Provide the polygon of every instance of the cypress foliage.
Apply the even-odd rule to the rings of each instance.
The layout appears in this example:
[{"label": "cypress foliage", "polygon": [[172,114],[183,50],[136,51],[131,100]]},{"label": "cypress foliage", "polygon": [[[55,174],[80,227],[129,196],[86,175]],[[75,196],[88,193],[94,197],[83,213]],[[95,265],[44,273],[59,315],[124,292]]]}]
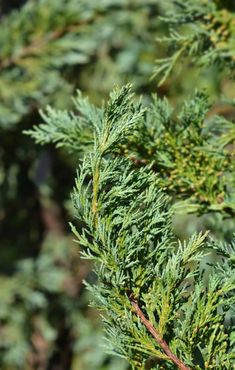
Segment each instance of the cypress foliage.
[{"label": "cypress foliage", "polygon": [[188,56],[190,61],[204,68],[214,63],[220,69],[225,69],[230,72],[234,70],[235,56],[234,40],[235,28],[234,2],[230,0],[226,1],[215,0],[209,1],[197,0],[199,1],[188,0],[183,3],[177,0],[167,2],[168,8],[171,8],[162,19],[169,26],[169,36],[157,39],[161,42],[168,44],[172,49],[172,55],[166,58],[159,59],[156,64],[154,75],[160,77],[159,84],[163,83],[172,71],[177,62]]},{"label": "cypress foliage", "polygon": [[[100,101],[113,86],[114,82],[123,84],[128,76],[133,76],[133,81],[136,89],[148,92],[151,88],[151,83],[148,78],[153,68],[155,56],[155,39],[157,32],[157,23],[154,18],[159,12],[159,6],[151,1],[142,2],[138,0],[133,1],[125,0],[108,1],[104,0],[98,2],[74,0],[65,1],[49,0],[28,0],[18,9],[1,16],[0,53],[0,126],[1,139],[0,162],[0,184],[1,188],[0,209],[1,220],[0,235],[4,251],[0,261],[2,269],[11,271],[15,259],[37,253],[39,246],[42,241],[45,228],[41,215],[45,203],[55,201],[66,217],[67,211],[63,205],[71,188],[74,169],[70,159],[61,152],[57,152],[51,148],[41,148],[34,145],[22,134],[22,130],[30,128],[38,119],[38,109],[52,103],[54,107],[67,108],[73,105],[69,95],[78,87],[91,96],[93,101]],[[1,6],[10,6],[23,4],[23,1],[8,2],[3,1]],[[21,238],[17,237],[16,229],[20,232]],[[29,221],[27,211],[32,215]],[[53,175],[54,172],[59,173],[59,177]],[[60,180],[65,186],[61,189]]]},{"label": "cypress foliage", "polygon": [[[234,297],[233,246],[220,246],[216,243],[208,243],[204,234],[195,235],[186,243],[181,243],[173,236],[170,222],[172,211],[161,189],[161,179],[154,172],[154,163],[139,168],[135,160],[123,157],[123,148],[139,143],[140,132],[144,131],[143,124],[148,116],[147,110],[131,93],[129,85],[112,93],[107,104],[100,109],[96,108],[80,96],[75,100],[79,111],[76,117],[71,114],[51,111],[47,123],[30,133],[41,142],[54,141],[73,150],[76,146],[71,146],[74,136],[74,128],[91,127],[87,141],[81,135],[79,148],[87,148],[82,163],[79,167],[73,198],[77,216],[83,223],[82,229],[78,232],[72,227],[79,243],[83,248],[82,256],[93,261],[99,284],[94,286],[88,285],[93,294],[97,306],[102,312],[112,350],[116,353],[128,359],[133,369],[153,368],[158,369],[199,369],[203,368],[230,369],[234,362],[233,341],[233,324],[223,325],[226,316],[233,315]],[[186,104],[179,116],[186,123],[204,117],[207,101],[204,96],[197,95],[192,102]],[[166,107],[166,101],[162,102],[155,100],[155,109],[149,109],[149,114],[159,118],[155,123],[169,122],[169,111]],[[202,268],[202,260],[213,254],[223,256],[222,260],[207,265],[206,270]],[[60,122],[65,123],[63,116],[69,124],[60,137]],[[147,118],[147,122],[151,124],[154,131],[153,119]]]},{"label": "cypress foliage", "polygon": [[8,11],[15,6],[19,9],[1,16],[0,95],[0,130],[1,134],[0,165],[0,184],[1,188],[0,209],[0,234],[1,242],[0,267],[1,271],[0,280],[2,288],[0,294],[0,369],[34,369],[39,365],[44,369],[53,369],[56,365],[61,369],[91,370],[125,368],[125,362],[115,358],[111,358],[98,349],[101,339],[100,324],[93,310],[87,309],[87,295],[82,288],[75,295],[76,287],[89,273],[90,269],[80,265],[78,257],[70,258],[73,253],[69,240],[67,222],[69,211],[67,206],[69,194],[73,181],[73,160],[61,151],[57,152],[51,148],[37,147],[22,134],[22,130],[31,127],[38,119],[38,108],[50,103],[55,107],[69,107],[71,103],[70,96],[78,85],[97,101],[105,97],[115,81],[122,84],[131,75],[137,89],[147,91],[152,87],[148,78],[154,63],[156,24],[155,16],[159,11],[159,6],[151,1],[111,1],[103,0],[98,2],[77,0],[69,1],[34,0],[9,2],[4,0],[0,2],[1,11]]},{"label": "cypress foliage", "polygon": [[[160,6],[171,11],[162,18],[161,32],[170,27],[169,37],[158,37],[169,49],[170,55],[161,59],[162,45],[154,72],[164,93],[172,88],[166,85],[182,61],[185,67],[192,62],[202,69],[211,66],[222,73],[234,72],[234,5],[232,1],[173,1],[163,2],[153,1],[103,0],[98,3],[73,0],[68,1],[28,0],[25,6],[3,19],[4,31],[0,36],[2,48],[0,81],[1,89],[0,120],[1,130],[11,129],[27,115],[48,103],[54,105],[40,110],[44,122],[25,132],[39,144],[52,144],[73,154],[79,161],[72,199],[78,223],[71,224],[83,258],[92,261],[97,284],[92,284],[93,277],[85,284],[93,297],[93,304],[101,313],[106,331],[107,351],[126,359],[133,369],[196,369],[232,369],[235,363],[234,342],[234,325],[235,289],[234,268],[235,243],[220,243],[207,232],[195,233],[187,242],[176,239],[171,219],[181,211],[202,215],[213,213],[219,214],[223,222],[215,227],[224,229],[224,219],[233,220],[235,211],[234,142],[235,137],[234,122],[221,114],[214,114],[215,108],[205,92],[197,91],[174,110],[166,98],[146,97],[144,102],[133,93],[130,85],[114,89],[107,102],[97,107],[78,91],[72,111],[69,98],[77,86],[89,93],[94,88],[93,101],[98,101],[100,93],[104,96],[113,83],[133,79],[135,91],[146,93],[151,85],[145,79],[151,72],[155,46],[156,16]],[[40,365],[51,368],[56,358],[62,359],[56,348],[70,341],[72,336],[79,343],[79,333],[74,329],[80,308],[73,304],[74,286],[77,280],[69,270],[73,268],[72,258],[65,253],[66,246],[62,254],[54,258],[53,252],[44,248],[35,260],[22,261],[13,279],[3,279],[7,293],[0,305],[0,315],[3,338],[0,345],[0,366],[9,368]],[[53,315],[55,325],[51,325],[52,304],[62,313],[63,320]],[[46,354],[37,347],[35,336],[48,344]],[[72,366],[70,354],[67,361],[58,365],[66,367]],[[13,169],[13,188],[17,171]],[[26,334],[22,328],[28,323]],[[8,309],[12,302],[17,305]]]},{"label": "cypress foliage", "polygon": [[[76,214],[83,225],[78,231],[71,227],[83,249],[82,257],[93,261],[98,285],[87,285],[95,298],[93,304],[101,310],[106,330],[110,350],[128,360],[133,369],[231,369],[235,364],[234,341],[234,243],[226,245],[208,238],[207,233],[194,234],[188,242],[179,242],[174,235],[171,222],[172,214],[179,211],[180,207],[186,207],[187,212],[204,213],[214,211],[233,218],[235,209],[234,186],[234,123],[221,116],[210,113],[211,104],[204,93],[197,92],[183,104],[180,112],[174,112],[166,99],[153,98],[152,103],[145,105],[133,95],[129,85],[113,91],[107,104],[98,109],[79,93],[75,101],[76,111],[57,111],[49,107],[42,114],[45,122],[27,132],[40,144],[52,143],[84,156],[79,167],[73,197]],[[169,37],[160,39],[174,45],[174,55],[157,61],[154,76],[161,76],[159,84],[163,84],[183,55],[204,67],[211,65],[233,69],[233,9],[231,3],[188,1],[184,4],[174,1],[169,3],[177,8],[163,20],[174,28]],[[183,25],[189,25],[190,33],[184,31]],[[180,24],[184,32],[180,33],[175,27]]]},{"label": "cypress foliage", "polygon": [[[207,117],[210,106],[207,96],[203,93],[196,92],[194,96],[186,101],[178,115],[174,113],[167,100],[154,97],[151,104],[147,107],[139,106],[138,110],[139,115],[144,108],[144,113],[139,121],[138,128],[135,135],[129,139],[128,143],[120,145],[120,154],[132,160],[133,164],[137,167],[151,164],[153,169],[159,176],[159,185],[171,195],[177,203],[176,208],[186,208],[188,212],[204,213],[210,211],[220,211],[230,216],[234,216],[235,209],[234,186],[234,151],[227,145],[235,140],[230,133],[234,128],[234,123],[215,115],[208,122]],[[85,153],[90,150],[95,139],[95,122],[101,122],[103,110],[92,105],[78,93],[74,101],[76,110],[72,112],[64,111],[56,111],[49,106],[45,112],[41,112],[45,122],[35,126],[28,133],[39,143],[44,144],[53,143],[58,147],[64,147],[70,151],[80,154]]]},{"label": "cypress foliage", "polygon": [[125,0],[107,1],[103,0],[98,2],[79,0],[69,0],[65,2],[61,0],[28,0],[24,6],[2,18],[2,31],[0,35],[1,54],[0,59],[0,82],[1,86],[0,103],[0,125],[8,128],[17,123],[21,118],[49,102],[58,105],[69,106],[70,101],[68,97],[73,91],[74,87],[78,85],[87,91],[97,89],[97,99],[99,93],[105,94],[112,87],[113,81],[122,82],[127,75],[139,75],[136,79],[136,87],[148,86],[147,78],[151,72],[154,61],[155,47],[154,37],[156,37],[157,25],[154,18],[159,12],[159,6],[150,0],[143,3],[138,0],[133,1]]}]

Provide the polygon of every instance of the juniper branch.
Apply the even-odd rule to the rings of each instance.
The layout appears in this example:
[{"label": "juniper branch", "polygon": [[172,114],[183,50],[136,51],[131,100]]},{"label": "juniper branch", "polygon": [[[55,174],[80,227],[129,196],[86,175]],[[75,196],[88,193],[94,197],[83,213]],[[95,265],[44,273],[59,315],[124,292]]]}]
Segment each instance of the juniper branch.
[{"label": "juniper branch", "polygon": [[[161,100],[155,97],[149,106],[138,105],[137,109],[140,115],[143,108],[146,113],[142,114],[135,131],[135,135],[131,135],[127,143],[119,145],[117,153],[132,160],[136,167],[151,164],[153,169],[159,176],[161,186],[168,192],[177,203],[177,210],[183,209],[192,212],[204,213],[209,212],[219,212],[231,216],[235,215],[235,201],[233,192],[234,184],[234,150],[227,145],[234,142],[233,132],[234,128],[234,122],[225,123],[222,117],[212,116],[207,120],[207,116],[211,106],[206,95],[197,91],[194,96],[185,102],[180,113],[176,116],[166,99]],[[44,123],[34,127],[26,133],[32,136],[39,144],[54,143],[59,147],[64,147],[71,151],[81,154],[88,152],[94,142],[97,129],[93,123],[95,115],[100,126],[104,118],[104,110],[95,107],[78,94],[75,103],[78,111],[68,112],[56,111],[50,108],[43,113]],[[124,111],[132,115],[132,105],[128,103]]]},{"label": "juniper branch", "polygon": [[234,22],[235,18],[233,5],[231,5],[231,1],[218,1],[188,0],[183,3],[177,0],[169,0],[166,6],[172,10],[166,12],[162,20],[169,28],[169,36],[158,38],[158,42],[166,43],[171,51],[171,56],[157,60],[154,71],[154,77],[159,78],[159,84],[164,83],[180,59],[181,62],[188,57],[190,61],[197,65],[205,67],[213,65],[217,66],[219,70],[225,70],[233,72],[235,64],[235,58],[234,37],[235,33]]},{"label": "juniper branch", "polygon": [[[94,268],[98,278],[98,286],[87,285],[95,298],[94,304],[102,311],[108,337],[114,352],[128,359],[134,369],[143,369],[150,357],[156,359],[155,366],[159,360],[164,362],[164,368],[169,370],[176,366],[180,369],[200,369],[199,363],[203,362],[203,366],[219,369],[230,369],[234,359],[234,352],[230,336],[234,329],[233,325],[223,327],[224,319],[234,301],[235,281],[229,264],[226,273],[218,278],[217,273],[219,269],[217,263],[210,268],[207,286],[204,282],[205,277],[200,268],[202,261],[212,248],[215,254],[217,248],[205,242],[206,235],[195,235],[186,243],[177,243],[172,233],[170,222],[171,210],[165,196],[159,188],[159,179],[149,167],[137,168],[128,159],[121,156],[120,148],[138,133],[138,126],[147,112],[139,108],[139,103],[134,100],[129,86],[113,92],[107,106],[103,107],[103,118],[94,123],[94,146],[90,154],[85,156],[79,169],[73,199],[77,214],[83,225],[79,232],[72,226],[79,243],[83,248],[83,258],[91,259],[95,263]],[[223,256],[228,261],[231,252]]]}]

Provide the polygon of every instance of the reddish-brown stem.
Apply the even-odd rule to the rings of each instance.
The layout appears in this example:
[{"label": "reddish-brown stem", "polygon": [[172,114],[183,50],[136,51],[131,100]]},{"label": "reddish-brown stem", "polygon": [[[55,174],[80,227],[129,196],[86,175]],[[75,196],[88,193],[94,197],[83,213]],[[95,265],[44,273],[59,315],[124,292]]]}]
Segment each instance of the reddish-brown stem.
[{"label": "reddish-brown stem", "polygon": [[173,354],[167,343],[162,337],[159,332],[155,329],[151,323],[145,316],[138,304],[138,302],[131,297],[129,297],[136,314],[147,329],[152,335],[156,340],[158,344],[171,361],[176,365],[178,369],[183,370],[192,370],[182,362],[177,356]]}]

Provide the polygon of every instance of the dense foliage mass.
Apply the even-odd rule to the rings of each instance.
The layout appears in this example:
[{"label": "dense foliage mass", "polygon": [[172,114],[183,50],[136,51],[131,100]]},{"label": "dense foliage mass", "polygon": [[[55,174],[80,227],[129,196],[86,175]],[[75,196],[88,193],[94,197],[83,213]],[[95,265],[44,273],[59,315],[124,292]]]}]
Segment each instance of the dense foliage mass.
[{"label": "dense foliage mass", "polygon": [[[93,146],[85,156],[78,172],[73,198],[78,217],[85,225],[79,233],[75,231],[80,245],[84,247],[83,257],[96,262],[95,271],[99,279],[99,286],[88,286],[98,301],[98,308],[106,312],[105,321],[114,351],[128,359],[133,368],[144,369],[151,357],[154,368],[173,368],[176,364],[180,369],[199,368],[201,363],[208,368],[230,369],[234,361],[233,342],[233,327],[232,323],[223,330],[223,323],[227,314],[234,315],[230,309],[235,303],[233,295],[234,287],[233,263],[230,262],[234,252],[234,247],[204,242],[205,236],[200,234],[191,238],[187,244],[177,243],[171,232],[170,215],[165,196],[161,192],[162,182],[154,172],[156,166],[154,162],[148,166],[145,162],[143,167],[139,168],[137,159],[123,157],[123,147],[141,146],[140,135],[147,131],[154,132],[154,126],[161,126],[161,122],[165,122],[169,131],[169,112],[166,108],[166,100],[162,103],[156,100],[148,112],[139,101],[135,101],[130,91],[130,87],[126,86],[119,91],[112,92],[108,105],[98,109],[80,96],[76,101],[78,112],[77,116],[52,111],[47,124],[35,129],[31,134],[43,142],[51,140],[74,149],[69,143],[77,144],[70,126],[76,129],[81,141],[77,148],[89,148],[93,140]],[[180,115],[183,138],[186,130],[182,122],[194,122],[204,116],[205,97],[198,95],[191,102],[186,104]],[[207,282],[205,286],[205,271],[200,268],[205,256],[209,257],[213,253],[223,256],[223,261],[210,263],[210,269],[206,268]],[[67,131],[60,136],[60,116],[68,119]],[[85,129],[90,127],[93,133],[87,136]],[[167,338],[168,343],[163,345],[163,338]],[[198,136],[192,134],[192,138],[199,140]],[[188,162],[194,169],[195,163]],[[216,176],[216,170],[210,171]],[[227,266],[224,272],[222,264]],[[162,153],[167,155],[167,148]],[[202,165],[208,163],[203,159]],[[159,361],[165,365],[157,365]],[[177,146],[172,147],[177,151]]]},{"label": "dense foliage mass", "polygon": [[[197,93],[190,99],[186,100],[180,112],[175,115],[166,99],[153,98],[151,105],[146,109],[141,105],[136,109],[141,117],[138,130],[129,140],[126,144],[120,145],[120,151],[122,155],[131,159],[136,166],[151,164],[154,171],[158,173],[160,178],[160,186],[177,199],[181,199],[181,206],[187,206],[188,212],[198,211],[202,212],[218,210],[233,215],[235,211],[234,185],[234,149],[228,148],[228,143],[233,140],[230,134],[230,128],[235,125],[218,116],[212,117],[210,121],[206,119],[210,106],[208,99],[203,93]],[[63,147],[76,153],[86,153],[95,139],[94,134],[95,130],[94,125],[96,121],[100,121],[103,110],[96,108],[88,103],[87,99],[80,99],[80,93],[74,101],[77,112],[55,111],[49,107],[42,115],[46,123],[36,126],[30,131],[26,131],[40,144],[54,143],[58,147]],[[126,107],[131,113],[132,105]],[[79,115],[85,111],[85,117]]]},{"label": "dense foliage mass", "polygon": [[[64,289],[63,278],[59,279],[56,290],[51,293],[49,287],[41,284],[42,274],[36,274],[32,281],[34,268],[24,270],[24,279],[30,286],[25,295],[18,272],[27,257],[27,265],[36,266],[40,264],[42,271],[49,269],[56,277],[58,268],[57,254],[60,249],[61,234],[66,238],[69,230],[67,226],[70,212],[69,193],[73,183],[75,157],[69,157],[62,151],[58,153],[50,147],[43,149],[34,145],[22,132],[38,121],[38,108],[50,103],[58,107],[69,107],[71,103],[70,95],[76,87],[83,88],[95,101],[104,98],[115,82],[122,83],[131,75],[137,89],[147,91],[152,87],[148,77],[153,68],[155,56],[155,37],[157,30],[156,18],[159,6],[151,2],[116,1],[114,6],[113,2],[102,1],[98,3],[74,0],[66,2],[39,0],[41,1],[29,1],[0,2],[2,31],[0,37],[1,48],[0,65],[0,107],[1,117],[0,182],[1,186],[0,215],[1,254],[0,263],[2,280],[9,293],[0,297],[2,307],[0,349],[1,369],[32,369],[38,366],[52,368],[59,365],[61,369],[74,368],[78,369],[121,368],[125,365],[114,359],[110,359],[98,349],[102,334],[99,329],[99,323],[93,318],[95,314],[86,308],[87,297],[82,288],[77,295],[70,296],[69,290]],[[71,266],[64,255],[64,280],[70,280]],[[72,285],[80,285],[82,279],[90,274],[88,267],[82,275],[75,274]],[[45,303],[28,304],[31,295],[37,297],[39,289]],[[45,334],[33,324],[35,313],[44,324]],[[51,262],[48,264],[43,245],[47,244],[48,237],[56,248],[49,248],[47,255]],[[13,312],[8,308],[15,305],[14,318],[18,311],[18,316],[13,321]],[[80,266],[77,258],[73,261],[75,270]],[[52,336],[46,334],[47,326],[53,330]],[[71,249],[71,243],[65,241],[64,248]],[[61,325],[66,320],[65,329]],[[96,339],[92,340],[91,331]],[[8,286],[14,286],[13,290]]]},{"label": "dense foliage mass", "polygon": [[[177,0],[167,2],[170,8],[171,8],[163,18],[163,21],[167,23],[169,27],[169,36],[160,38],[159,41],[167,43],[173,48],[173,52],[171,56],[158,60],[155,69],[155,75],[161,75],[160,84],[164,81],[174,68],[175,64],[181,59],[186,57],[203,68],[214,63],[221,69],[227,68],[227,72],[233,71],[235,64],[235,50],[234,45],[235,27],[234,2],[231,0],[219,1],[200,0],[196,1],[192,0],[188,0],[183,3]],[[185,31],[183,25],[187,27]]]},{"label": "dense foliage mass", "polygon": [[[1,133],[0,166],[1,197],[0,201],[1,237],[0,270],[0,367],[4,370],[26,369],[71,370],[158,369],[231,369],[234,365],[234,245],[233,241],[235,205],[234,144],[235,137],[233,92],[234,46],[234,1],[192,1],[120,0],[82,1],[16,0],[10,4],[5,1],[0,2],[2,29],[0,36],[1,53],[0,58],[0,129]],[[96,310],[101,312],[106,332],[108,354],[102,348],[102,331]],[[79,258],[77,246],[73,244],[68,222],[73,217],[72,230],[76,236],[83,259]],[[72,201],[68,200],[76,168],[77,172]],[[36,146],[22,131],[45,147]],[[87,308],[91,296],[94,308]],[[116,84],[125,87],[113,89]],[[88,289],[84,289],[83,278]]]},{"label": "dense foliage mass", "polygon": [[[138,0],[130,5],[128,1],[117,1],[114,7],[111,2],[103,1],[98,3],[74,0],[67,2],[43,0],[39,1],[27,1],[23,7],[2,18],[2,31],[0,35],[1,54],[0,59],[0,127],[2,142],[0,156],[0,163],[2,194],[0,204],[3,215],[3,236],[4,244],[8,245],[9,236],[16,225],[14,216],[16,209],[20,209],[17,225],[22,231],[21,241],[14,241],[25,254],[28,244],[35,245],[41,242],[40,231],[43,227],[37,216],[30,219],[30,228],[35,230],[29,237],[26,226],[29,220],[23,209],[25,204],[34,215],[40,211],[41,196],[38,191],[57,197],[58,202],[62,203],[72,184],[71,166],[67,157],[59,156],[52,150],[42,150],[33,145],[21,134],[23,129],[28,128],[38,120],[38,108],[50,103],[61,108],[70,106],[72,92],[78,86],[91,95],[94,100],[104,97],[113,86],[113,83],[122,83],[136,74],[135,82],[136,88],[148,90],[151,85],[148,78],[152,70],[155,56],[155,37],[157,30],[155,18],[158,13],[158,5],[147,2],[141,5]],[[66,171],[71,174],[71,182],[63,188],[59,200],[56,188],[66,175]],[[54,157],[60,169],[60,180],[49,174],[59,170],[53,168]],[[55,190],[45,190],[42,185],[49,180]],[[10,263],[10,257],[3,262]],[[12,230],[8,235],[7,230]],[[21,193],[21,199],[17,196]]]}]

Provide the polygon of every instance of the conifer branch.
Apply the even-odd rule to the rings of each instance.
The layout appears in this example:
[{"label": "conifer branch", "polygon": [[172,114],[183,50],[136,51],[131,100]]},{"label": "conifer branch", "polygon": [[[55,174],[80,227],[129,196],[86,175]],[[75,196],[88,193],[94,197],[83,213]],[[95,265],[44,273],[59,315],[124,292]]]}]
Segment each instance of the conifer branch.
[{"label": "conifer branch", "polygon": [[[107,105],[97,109],[79,94],[75,101],[75,111],[55,111],[50,107],[42,115],[45,122],[29,132],[39,143],[53,143],[83,156],[78,171],[73,196],[73,200],[79,222],[78,231],[72,226],[84,258],[93,261],[98,284],[87,284],[94,298],[95,305],[102,313],[111,350],[128,360],[133,369],[197,370],[202,369],[231,370],[235,362],[235,279],[234,275],[235,257],[235,245],[220,245],[218,241],[208,242],[207,233],[192,236],[187,242],[179,242],[173,232],[171,217],[176,208],[170,206],[174,201],[188,212],[204,213],[214,211],[233,216],[235,212],[235,156],[235,123],[208,113],[211,107],[206,95],[196,92],[193,98],[186,100],[179,114],[173,113],[167,101],[155,98],[147,108],[134,97],[129,86],[125,86],[120,90],[114,90]],[[132,19],[127,13],[143,9],[139,1],[122,0],[93,2],[69,0],[65,4],[63,0],[30,0],[19,12],[7,17],[0,38],[2,53],[0,58],[2,102],[0,106],[0,124],[17,121],[30,110],[29,104],[44,106],[49,101],[59,102],[58,96],[67,97],[74,86],[66,77],[67,66],[76,66],[107,58],[110,64],[132,78],[131,70],[142,82],[135,82],[139,87],[148,73],[151,63],[145,62],[143,72],[137,73],[141,51],[147,61],[145,38],[141,23],[147,23],[153,38],[157,1],[145,0],[143,6],[149,5],[141,16],[142,21]],[[232,71],[235,66],[235,21],[233,0],[187,1],[170,0],[179,9],[164,20],[175,29],[163,41],[173,46],[171,56],[163,58],[157,62],[155,74],[164,82],[180,62],[189,57],[197,65],[227,67]],[[37,260],[21,264],[22,273],[16,275],[13,291],[7,299],[7,304],[0,308],[4,332],[6,322],[15,316],[19,322],[20,315],[9,309],[9,302],[24,302],[28,319],[28,308],[33,307],[33,316],[41,310],[47,311],[46,298],[60,292],[65,273],[63,255],[59,259],[59,266],[48,258],[47,253]],[[41,282],[33,290],[27,286],[23,293],[18,294],[19,283],[33,281],[35,273]],[[0,349],[0,364],[11,357],[3,347],[8,345],[8,339]],[[132,49],[129,37],[137,28],[140,41]],[[59,337],[54,330],[41,325],[47,337]],[[80,88],[89,91],[89,81],[99,82],[90,76]],[[19,174],[13,171],[9,178],[16,189],[14,178]],[[65,313],[71,311],[66,298]],[[72,324],[77,316],[72,313],[73,319],[64,320]],[[11,330],[13,341],[18,337]],[[45,274],[52,278],[49,285]],[[79,68],[79,73],[87,74]]]},{"label": "conifer branch", "polygon": [[[186,101],[177,117],[175,115],[166,99],[161,100],[155,97],[150,106],[145,107],[145,113],[138,123],[135,135],[131,135],[128,145],[121,144],[115,154],[119,153],[133,162],[136,167],[144,166],[151,164],[153,169],[159,176],[161,186],[177,201],[177,211],[185,210],[189,213],[221,212],[231,217],[235,215],[235,196],[232,191],[234,178],[233,174],[235,170],[234,151],[228,148],[228,144],[235,142],[234,127],[234,122],[227,122],[215,115],[210,117],[210,121],[206,119],[211,106],[206,95],[197,91],[193,97]],[[80,114],[68,112],[56,111],[49,107],[42,115],[45,122],[35,127],[26,133],[32,136],[37,142],[43,144],[54,143],[59,147],[64,147],[71,151],[86,154],[91,148],[94,141],[96,128],[92,122],[96,114],[99,123],[106,119],[102,109],[97,109],[79,94],[74,102]],[[129,104],[124,108],[131,115],[133,105]],[[94,191],[94,211],[96,207],[96,190]],[[141,104],[136,108],[139,112],[144,109]],[[95,174],[94,181],[94,187],[97,181]],[[105,145],[105,139],[101,147]]]},{"label": "conifer branch", "polygon": [[235,18],[234,11],[231,11],[231,7],[232,1],[221,1],[215,0],[209,1],[197,0],[188,0],[183,3],[177,0],[171,0],[168,5],[174,6],[162,19],[169,27],[169,35],[157,40],[168,45],[172,51],[172,55],[157,60],[154,72],[154,77],[159,77],[159,85],[165,82],[178,62],[188,57],[195,65],[207,67],[213,65],[217,66],[221,70],[227,69],[233,74],[235,63],[235,53],[234,42],[235,30],[234,26]]},{"label": "conifer branch", "polygon": [[[121,156],[121,148],[129,143],[138,133],[138,126],[142,121],[146,113],[133,98],[129,85],[113,92],[108,103],[101,112],[81,100],[80,105],[84,108],[80,117],[86,121],[92,116],[94,131],[94,146],[89,155],[85,156],[79,169],[73,199],[77,214],[83,225],[80,231],[71,226],[83,251],[82,256],[95,262],[94,269],[98,277],[98,286],[86,284],[95,298],[95,305],[103,312],[108,336],[112,351],[126,358],[135,370],[144,369],[150,359],[160,360],[164,362],[164,368],[170,370],[175,366],[181,370],[199,369],[199,364],[220,370],[230,370],[234,357],[234,351],[230,350],[232,343],[228,334],[233,331],[232,325],[223,329],[224,318],[230,308],[227,297],[231,294],[231,302],[234,302],[234,281],[233,272],[230,266],[218,275],[219,265],[212,266],[208,276],[208,286],[204,284],[204,273],[199,267],[209,249],[205,241],[207,234],[194,235],[187,243],[176,242],[172,234],[170,222],[171,210],[164,195],[159,187],[158,176],[148,167],[135,167],[132,161]],[[185,119],[191,120],[192,111],[189,109],[184,111]],[[219,251],[229,261],[231,252]],[[139,302],[145,307],[145,313],[140,309]],[[174,354],[183,356],[183,361]],[[216,245],[211,248],[216,252]],[[220,313],[218,307],[223,308]]]},{"label": "conifer branch", "polygon": [[152,335],[156,340],[158,344],[162,349],[168,357],[170,361],[171,361],[181,370],[192,370],[182,362],[171,350],[167,343],[162,337],[158,331],[145,316],[141,309],[140,308],[137,301],[132,297],[130,296],[129,298],[131,303],[134,308],[136,314],[140,319],[146,328]]}]

